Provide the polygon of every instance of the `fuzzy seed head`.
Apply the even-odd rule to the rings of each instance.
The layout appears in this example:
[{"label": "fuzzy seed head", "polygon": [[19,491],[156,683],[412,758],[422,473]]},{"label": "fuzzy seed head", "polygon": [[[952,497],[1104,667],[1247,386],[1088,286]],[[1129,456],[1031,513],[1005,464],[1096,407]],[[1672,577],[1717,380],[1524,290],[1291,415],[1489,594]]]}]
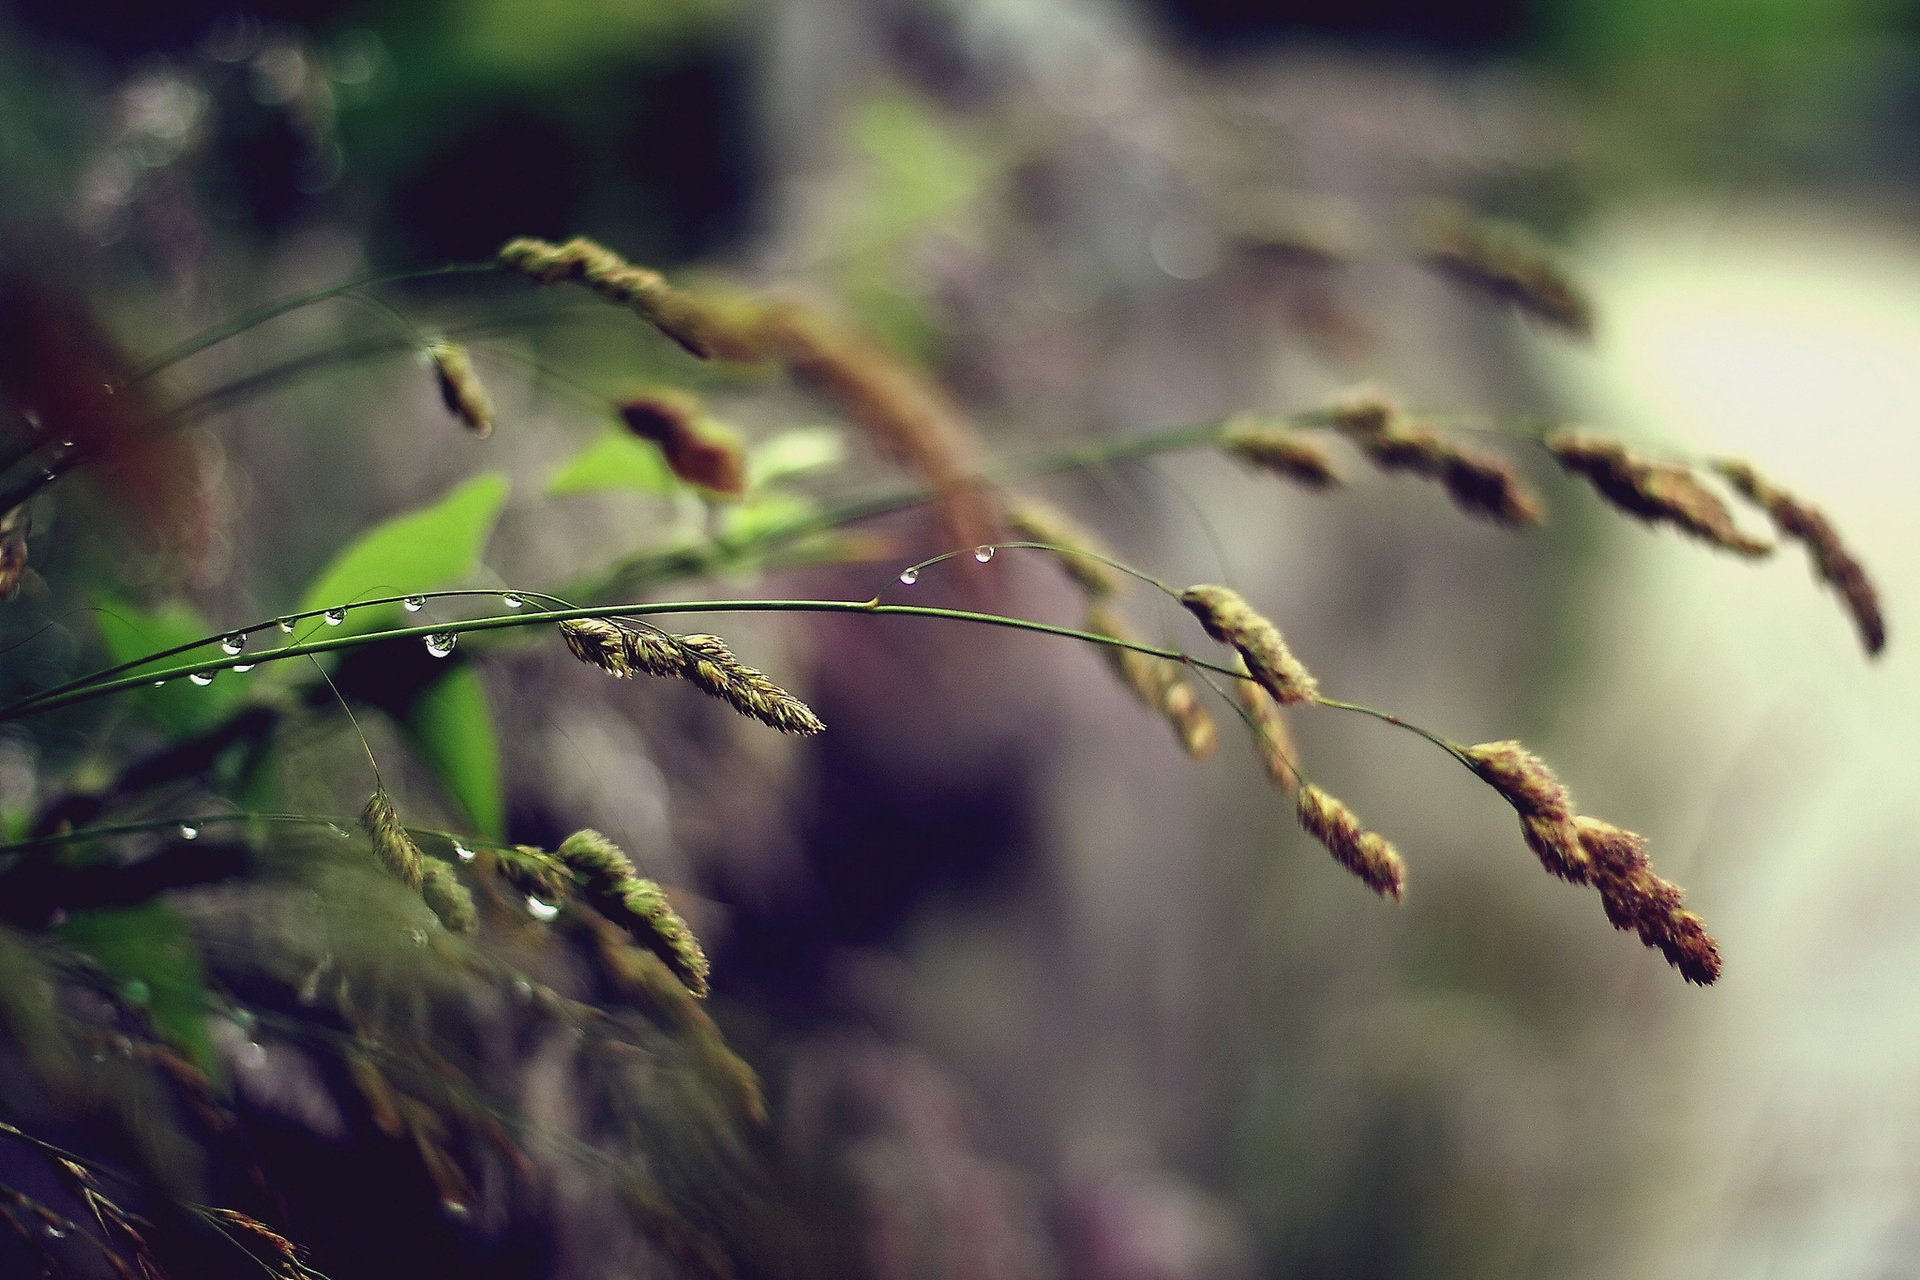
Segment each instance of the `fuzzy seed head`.
[{"label": "fuzzy seed head", "polygon": [[[1099,651],[1121,681],[1143,704],[1167,721],[1173,728],[1183,750],[1191,759],[1205,759],[1217,746],[1217,729],[1191,683],[1186,679],[1175,662],[1120,646],[1103,645]],[[1090,604],[1085,622],[1086,631],[1122,640],[1135,641],[1137,637],[1116,614],[1100,603]]]},{"label": "fuzzy seed head", "polygon": [[1301,438],[1297,432],[1280,427],[1263,425],[1249,418],[1240,418],[1228,423],[1221,436],[1221,445],[1227,453],[1249,466],[1314,489],[1335,488],[1343,483],[1327,451],[1315,443]]},{"label": "fuzzy seed head", "polygon": [[451,414],[477,436],[487,437],[494,428],[491,403],[464,347],[451,342],[437,341],[428,344],[427,349],[444,405]]},{"label": "fuzzy seed head", "polygon": [[472,894],[451,866],[436,859],[426,861],[421,888],[423,900],[448,931],[461,934],[473,934],[477,928],[477,912]]},{"label": "fuzzy seed head", "polygon": [[761,672],[741,662],[719,636],[694,633],[676,638],[686,660],[681,673],[694,686],[729,703],[737,710],[784,732],[809,736],[824,731],[825,726],[806,704],[780,687]]},{"label": "fuzzy seed head", "polygon": [[1645,945],[1660,950],[1687,981],[1707,986],[1718,978],[1722,965],[1718,947],[1699,915],[1685,909],[1681,889],[1654,873],[1645,855],[1645,842],[1641,836],[1600,820],[1582,816],[1575,820],[1579,838],[1593,867],[1593,882],[1600,893],[1608,919],[1619,929],[1637,933]]},{"label": "fuzzy seed head", "polygon": [[1251,680],[1234,681],[1236,696],[1243,710],[1252,733],[1256,752],[1271,781],[1284,792],[1291,793],[1298,784],[1298,751],[1280,707],[1264,688]]},{"label": "fuzzy seed head", "polygon": [[420,891],[423,881],[423,859],[420,851],[401,822],[390,796],[383,787],[377,787],[361,813],[361,824],[369,835],[375,852],[384,866],[412,890]]},{"label": "fuzzy seed head", "polygon": [[1529,232],[1450,211],[1435,211],[1420,230],[1426,263],[1462,283],[1578,338],[1591,337],[1593,323],[1592,306],[1585,291]]},{"label": "fuzzy seed head", "polygon": [[626,634],[621,627],[604,619],[582,618],[562,621],[559,626],[568,649],[579,660],[598,667],[618,679],[626,679],[632,675],[636,664],[630,660],[626,643]]},{"label": "fuzzy seed head", "polygon": [[1313,701],[1317,696],[1317,682],[1289,651],[1278,629],[1229,587],[1208,584],[1189,587],[1179,595],[1181,603],[1196,616],[1211,637],[1236,649],[1257,681],[1282,705]]},{"label": "fuzzy seed head", "polygon": [[696,936],[674,909],[660,886],[651,880],[630,877],[611,889],[605,903],[597,903],[608,916],[656,953],[696,997],[705,997],[709,991],[710,964]]},{"label": "fuzzy seed head", "polygon": [[1772,552],[1772,544],[1743,534],[1720,498],[1700,483],[1689,468],[1675,464],[1655,462],[1637,454],[1618,442],[1582,432],[1557,432],[1543,441],[1564,470],[1583,478],[1613,506],[1650,523],[1665,523],[1709,544],[1752,559]]},{"label": "fuzzy seed head", "polygon": [[617,884],[634,878],[636,873],[632,862],[616,844],[600,832],[590,829],[582,829],[568,836],[555,850],[555,856],[588,886]]},{"label": "fuzzy seed head", "polygon": [[678,479],[717,495],[736,498],[744,495],[747,483],[745,455],[738,443],[713,425],[702,420],[695,403],[681,394],[657,394],[633,398],[618,405],[619,416],[632,434],[657,446],[665,462]]},{"label": "fuzzy seed head", "polygon": [[1404,865],[1394,847],[1378,834],[1364,829],[1349,808],[1314,784],[1301,786],[1297,799],[1297,815],[1302,827],[1331,852],[1335,859],[1382,897],[1401,898],[1404,887]]},{"label": "fuzzy seed head", "polygon": [[1870,656],[1877,656],[1886,647],[1886,625],[1877,590],[1863,565],[1852,555],[1823,511],[1761,477],[1749,463],[1724,458],[1713,465],[1744,499],[1766,512],[1783,538],[1795,540],[1807,548],[1817,576],[1840,594],[1861,638],[1862,645]]}]

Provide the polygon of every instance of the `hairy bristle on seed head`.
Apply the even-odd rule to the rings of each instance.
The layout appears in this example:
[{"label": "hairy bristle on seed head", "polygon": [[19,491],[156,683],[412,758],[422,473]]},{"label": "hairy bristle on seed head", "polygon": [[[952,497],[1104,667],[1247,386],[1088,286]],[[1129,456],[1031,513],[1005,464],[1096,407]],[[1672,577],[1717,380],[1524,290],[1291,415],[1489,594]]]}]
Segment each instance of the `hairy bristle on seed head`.
[{"label": "hairy bristle on seed head", "polygon": [[1180,601],[1200,622],[1211,637],[1236,649],[1257,681],[1281,704],[1313,701],[1317,696],[1317,682],[1289,651],[1277,627],[1229,587],[1201,583],[1180,592]]},{"label": "hairy bristle on seed head", "polygon": [[401,822],[390,796],[383,787],[376,787],[361,814],[361,824],[369,835],[375,852],[384,866],[412,890],[420,891],[423,880],[423,860],[420,851]]},{"label": "hairy bristle on seed head", "polygon": [[1249,466],[1284,478],[1309,488],[1320,489],[1335,487],[1343,483],[1327,450],[1287,428],[1262,423],[1244,414],[1228,422],[1222,430],[1221,446],[1230,455]]},{"label": "hairy bristle on seed head", "polygon": [[[1217,732],[1214,722],[1199,699],[1192,683],[1181,673],[1178,663],[1118,645],[1101,645],[1101,653],[1122,683],[1146,706],[1171,724],[1184,752],[1193,759],[1205,759],[1217,745]],[[1098,601],[1089,606],[1084,625],[1088,632],[1137,643],[1137,637],[1119,616]]]},{"label": "hairy bristle on seed head", "polygon": [[1120,574],[1110,565],[1095,557],[1111,557],[1097,537],[1062,512],[1048,504],[1030,500],[1008,509],[1004,518],[1007,527],[1018,539],[1059,547],[1062,553],[1057,558],[1062,570],[1090,601],[1117,595],[1124,585]]},{"label": "hairy bristle on seed head", "polygon": [[1722,967],[1718,946],[1699,915],[1685,909],[1681,889],[1654,873],[1645,854],[1645,840],[1635,833],[1582,815],[1575,820],[1579,838],[1593,868],[1592,877],[1610,922],[1620,929],[1637,933],[1645,945],[1659,950],[1687,981],[1704,986],[1718,979]]},{"label": "hairy bristle on seed head", "polygon": [[623,629],[614,623],[599,618],[581,618],[562,621],[559,626],[568,648],[577,659],[598,667],[616,678],[624,679],[633,675],[634,665],[629,656]]},{"label": "hairy bristle on seed head", "polygon": [[556,857],[588,885],[617,883],[635,877],[635,869],[630,859],[612,840],[596,830],[582,829],[568,836],[554,851]]},{"label": "hairy bristle on seed head", "polygon": [[1886,643],[1886,625],[1877,590],[1862,564],[1853,556],[1824,512],[1761,476],[1748,462],[1724,458],[1712,464],[1743,498],[1765,511],[1782,536],[1799,542],[1806,547],[1818,577],[1839,593],[1855,625],[1867,654],[1876,656],[1883,651]]},{"label": "hairy bristle on seed head", "polygon": [[1533,235],[1516,227],[1493,223],[1450,210],[1434,210],[1420,229],[1425,259],[1430,266],[1475,289],[1580,338],[1592,336],[1592,306],[1583,290]]},{"label": "hairy bristle on seed head", "polygon": [[729,703],[739,711],[784,732],[802,735],[818,734],[826,727],[807,705],[755,669],[739,661],[722,638],[714,635],[694,634],[675,637],[687,660],[679,673],[698,688]]},{"label": "hairy bristle on seed head", "polygon": [[491,435],[493,428],[491,403],[464,347],[456,343],[437,341],[428,344],[426,350],[434,371],[442,399],[447,411],[479,437]]},{"label": "hairy bristle on seed head", "polygon": [[477,927],[477,912],[472,894],[452,866],[437,860],[429,860],[425,863],[421,888],[423,900],[448,931],[463,934],[473,934]]},{"label": "hairy bristle on seed head", "polygon": [[18,591],[28,566],[28,553],[27,540],[30,529],[30,521],[27,505],[23,503],[0,513],[0,602],[10,600]]},{"label": "hairy bristle on seed head", "polygon": [[1737,527],[1725,503],[1696,478],[1689,468],[1676,464],[1656,462],[1638,455],[1620,443],[1584,432],[1562,431],[1547,436],[1544,443],[1563,469],[1584,479],[1615,507],[1650,523],[1666,523],[1709,544],[1751,559],[1772,552],[1772,544],[1745,534]]},{"label": "hairy bristle on seed head", "polygon": [[1302,827],[1331,852],[1335,859],[1381,896],[1400,899],[1404,888],[1404,865],[1393,845],[1376,833],[1364,829],[1349,808],[1314,784],[1301,786],[1297,799],[1297,815]]},{"label": "hairy bristle on seed head", "polygon": [[710,963],[694,933],[673,908],[662,888],[652,880],[630,877],[611,888],[611,898],[599,905],[602,911],[657,954],[696,997],[704,997],[709,993]]},{"label": "hairy bristle on seed head", "polygon": [[1250,727],[1257,755],[1272,782],[1285,792],[1291,793],[1298,784],[1298,751],[1279,705],[1261,685],[1251,679],[1234,681],[1236,695]]},{"label": "hairy bristle on seed head", "polygon": [[1333,425],[1381,471],[1407,473],[1440,482],[1455,505],[1467,513],[1507,525],[1521,526],[1537,524],[1543,516],[1542,504],[1520,480],[1511,463],[1498,455],[1464,447],[1435,428],[1405,424],[1397,410],[1383,400],[1361,399],[1335,408]]},{"label": "hairy bristle on seed head", "polygon": [[700,415],[697,402],[682,392],[663,392],[630,398],[616,406],[619,415],[630,433],[655,445],[672,473],[682,481],[718,495],[737,498],[744,495],[747,483],[745,454],[737,442]]}]

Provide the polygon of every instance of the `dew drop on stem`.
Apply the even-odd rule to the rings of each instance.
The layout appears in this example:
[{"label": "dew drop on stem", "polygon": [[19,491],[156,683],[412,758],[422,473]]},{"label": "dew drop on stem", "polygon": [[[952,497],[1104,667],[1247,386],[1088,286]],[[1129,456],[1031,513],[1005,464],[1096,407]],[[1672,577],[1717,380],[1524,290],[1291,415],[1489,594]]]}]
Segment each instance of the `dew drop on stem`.
[{"label": "dew drop on stem", "polygon": [[474,861],[476,856],[475,851],[467,847],[459,841],[454,841],[452,847],[452,851],[461,863],[470,863]]},{"label": "dew drop on stem", "polygon": [[899,574],[899,582],[904,586],[913,586],[919,579],[919,569],[909,568]]},{"label": "dew drop on stem", "polygon": [[179,834],[182,839],[191,841],[197,838],[199,834],[199,828],[190,824],[181,824],[179,828]]},{"label": "dew drop on stem", "polygon": [[287,634],[291,634],[295,629],[296,624],[293,618],[283,618],[277,624],[280,631]]},{"label": "dew drop on stem", "polygon": [[252,670],[256,664],[252,663],[247,663],[243,664],[238,664],[230,669],[237,674],[245,673]]},{"label": "dew drop on stem", "polygon": [[442,632],[429,635],[424,638],[424,645],[430,655],[437,658],[444,658],[450,655],[455,649],[457,638],[455,634]]},{"label": "dew drop on stem", "polygon": [[342,608],[326,610],[323,616],[323,620],[327,626],[338,626],[343,623],[346,615],[346,610]]},{"label": "dew drop on stem", "polygon": [[504,605],[509,608],[517,609],[523,607],[525,603],[524,598],[515,593],[509,592],[503,594],[501,598]]},{"label": "dew drop on stem", "polygon": [[211,684],[215,677],[215,673],[206,671],[197,671],[189,674],[188,678],[193,685],[204,687]]},{"label": "dew drop on stem", "polygon": [[546,902],[529,894],[526,898],[526,904],[529,914],[536,920],[544,922],[550,921],[556,917],[559,911],[558,906]]},{"label": "dew drop on stem", "polygon": [[403,608],[408,612],[418,612],[424,608],[426,601],[423,596],[407,596],[403,601]]},{"label": "dew drop on stem", "polygon": [[993,545],[982,545],[975,548],[972,554],[976,561],[983,564],[990,562],[994,557],[996,549]]},{"label": "dew drop on stem", "polygon": [[245,647],[247,640],[245,633],[236,632],[225,637],[221,642],[221,648],[224,653],[230,656],[239,654]]}]

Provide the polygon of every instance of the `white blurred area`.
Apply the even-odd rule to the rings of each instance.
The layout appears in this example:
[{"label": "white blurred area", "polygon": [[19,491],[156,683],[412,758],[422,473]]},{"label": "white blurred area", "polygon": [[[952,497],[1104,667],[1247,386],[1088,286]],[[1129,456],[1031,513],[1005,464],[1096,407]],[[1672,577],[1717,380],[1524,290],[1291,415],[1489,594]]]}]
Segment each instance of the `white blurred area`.
[{"label": "white blurred area", "polygon": [[1646,1154],[1587,1274],[1646,1277],[1883,1277],[1920,1275],[1920,931],[1912,914],[1920,860],[1911,811],[1920,794],[1920,660],[1914,656],[1913,601],[1920,596],[1920,239],[1901,221],[1842,204],[1773,204],[1735,196],[1714,204],[1617,215],[1589,241],[1584,265],[1606,321],[1591,352],[1555,355],[1576,403],[1598,422],[1705,455],[1736,454],[1824,508],[1882,588],[1890,645],[1879,662],[1865,660],[1832,594],[1813,584],[1793,547],[1756,568],[1651,535],[1616,544],[1633,559],[1608,581],[1592,615],[1608,635],[1585,675],[1590,746],[1666,783],[1656,861],[1684,884],[1725,948],[1726,977],[1664,1018],[1658,1046],[1596,1042],[1591,1068],[1613,1076],[1622,1111],[1592,1121],[1630,1126],[1621,1142]]}]

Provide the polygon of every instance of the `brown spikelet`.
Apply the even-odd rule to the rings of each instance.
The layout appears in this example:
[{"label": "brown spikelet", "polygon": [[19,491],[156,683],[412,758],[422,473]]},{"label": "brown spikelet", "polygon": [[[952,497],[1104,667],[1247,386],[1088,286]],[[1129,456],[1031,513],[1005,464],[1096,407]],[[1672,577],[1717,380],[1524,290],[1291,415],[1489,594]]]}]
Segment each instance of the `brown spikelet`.
[{"label": "brown spikelet", "polygon": [[28,566],[27,540],[30,530],[30,519],[27,507],[24,503],[0,513],[0,603],[9,600],[17,593]]},{"label": "brown spikelet", "polygon": [[451,414],[475,434],[483,438],[491,434],[493,427],[491,403],[464,347],[453,342],[433,341],[426,348],[444,405]]},{"label": "brown spikelet", "polygon": [[686,654],[675,637],[651,627],[619,626],[624,659],[631,668],[656,677],[669,677],[681,674],[686,664]]},{"label": "brown spikelet", "polygon": [[636,666],[629,654],[625,629],[604,619],[582,618],[562,621],[559,626],[568,648],[577,659],[598,667],[618,679],[630,678]]},{"label": "brown spikelet", "polygon": [[1242,415],[1229,421],[1222,430],[1221,445],[1227,453],[1249,466],[1314,489],[1337,487],[1343,483],[1326,450],[1287,428],[1262,424],[1249,416]]},{"label": "brown spikelet", "polygon": [[1620,930],[1636,932],[1646,945],[1660,950],[1687,981],[1702,985],[1712,984],[1722,972],[1719,949],[1700,916],[1685,909],[1681,889],[1654,873],[1645,854],[1645,842],[1638,834],[1582,815],[1575,820],[1581,843],[1592,865],[1592,879],[1601,896],[1608,919]]},{"label": "brown spikelet", "polygon": [[472,894],[452,866],[437,860],[430,860],[425,863],[421,888],[423,900],[448,931],[461,934],[472,934],[477,929],[477,912]]},{"label": "brown spikelet", "polygon": [[362,812],[361,823],[370,836],[375,853],[386,867],[410,889],[419,892],[423,882],[423,859],[420,851],[401,822],[390,796],[383,787],[376,787]]},{"label": "brown spikelet", "polygon": [[1455,211],[1436,211],[1424,221],[1419,234],[1424,261],[1436,270],[1480,292],[1577,337],[1590,338],[1593,325],[1591,304],[1585,292],[1535,237],[1521,229],[1467,216]]},{"label": "brown spikelet", "polygon": [[496,254],[500,264],[545,285],[568,281],[580,283],[612,302],[627,306],[696,358],[748,362],[760,359],[762,352],[755,326],[721,306],[713,305],[668,284],[660,274],[631,264],[614,252],[584,237],[558,245],[529,237],[509,241]]},{"label": "brown spikelet", "polygon": [[1204,583],[1188,588],[1180,593],[1180,602],[1196,616],[1211,637],[1238,650],[1252,675],[1281,704],[1313,701],[1317,696],[1317,682],[1288,649],[1278,629],[1231,588]]},{"label": "brown spikelet", "polygon": [[1330,851],[1338,862],[1358,877],[1379,895],[1399,899],[1404,889],[1404,865],[1392,844],[1376,833],[1363,829],[1355,815],[1343,803],[1311,783],[1300,788],[1297,800],[1297,816],[1303,828]]},{"label": "brown spikelet", "polygon": [[1298,784],[1298,750],[1279,705],[1261,685],[1251,680],[1234,681],[1236,695],[1251,729],[1257,755],[1271,780],[1284,792],[1291,793]]},{"label": "brown spikelet", "polygon": [[768,312],[765,331],[769,349],[797,382],[830,403],[884,453],[918,475],[940,493],[944,516],[956,545],[988,543],[996,521],[992,503],[978,481],[971,453],[977,434],[960,411],[929,378],[889,352],[815,313],[790,306]]},{"label": "brown spikelet", "polygon": [[660,885],[638,876],[630,859],[615,843],[597,831],[586,829],[571,834],[556,850],[554,855],[574,873],[593,907],[626,931],[665,962],[694,995],[704,997],[708,992],[709,961],[694,934],[672,907]]},{"label": "brown spikelet", "polygon": [[721,637],[696,633],[675,638],[686,658],[680,674],[703,691],[725,700],[737,710],[783,732],[810,736],[824,731],[825,726],[806,704],[773,682],[761,672],[739,661]]},{"label": "brown spikelet", "polygon": [[1045,503],[1028,500],[1008,510],[1004,518],[1007,529],[1019,540],[1048,544],[1061,550],[1058,560],[1063,572],[1075,583],[1089,600],[1100,600],[1118,594],[1124,585],[1120,573],[1097,557],[1112,558],[1097,537],[1059,510]]},{"label": "brown spikelet", "polygon": [[1876,590],[1864,567],[1848,550],[1824,512],[1759,475],[1751,465],[1741,460],[1721,459],[1712,465],[1745,499],[1766,512],[1782,536],[1802,543],[1807,549],[1818,577],[1839,592],[1856,626],[1867,654],[1877,656],[1886,646],[1886,626]]},{"label": "brown spikelet", "polygon": [[1740,532],[1725,504],[1684,466],[1645,459],[1618,442],[1587,433],[1564,431],[1549,435],[1543,442],[1565,471],[1582,477],[1614,506],[1650,523],[1666,523],[1712,545],[1749,558],[1768,555],[1773,545]]},{"label": "brown spikelet", "polygon": [[1573,824],[1574,812],[1571,794],[1544,763],[1517,741],[1506,740],[1467,747],[1463,752],[1478,775],[1504,797],[1519,815],[1525,842],[1550,873],[1574,883],[1586,883],[1590,869]]},{"label": "brown spikelet", "polygon": [[1544,513],[1539,500],[1521,483],[1511,463],[1498,455],[1465,447],[1431,427],[1406,425],[1394,405],[1377,398],[1365,398],[1335,408],[1333,423],[1380,471],[1409,473],[1440,482],[1454,504],[1462,510],[1502,524],[1518,526],[1538,524]]},{"label": "brown spikelet", "polygon": [[[1123,684],[1149,708],[1172,725],[1185,753],[1195,760],[1207,758],[1217,745],[1217,730],[1193,686],[1175,662],[1123,647],[1102,645],[1100,651]],[[1085,622],[1086,631],[1132,642],[1138,639],[1120,618],[1099,602],[1089,606]]]},{"label": "brown spikelet", "polygon": [[745,455],[737,442],[700,417],[696,402],[683,393],[667,391],[632,398],[617,405],[617,412],[630,433],[657,446],[670,470],[682,481],[722,496],[737,498],[744,495],[747,481]]}]

